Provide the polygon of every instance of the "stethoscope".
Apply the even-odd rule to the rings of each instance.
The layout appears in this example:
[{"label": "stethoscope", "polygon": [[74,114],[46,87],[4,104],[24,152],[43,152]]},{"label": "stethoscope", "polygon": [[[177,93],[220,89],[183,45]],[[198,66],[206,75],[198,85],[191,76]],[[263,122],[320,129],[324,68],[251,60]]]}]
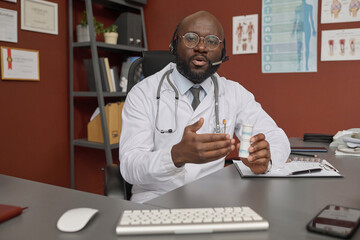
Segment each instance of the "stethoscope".
[{"label": "stethoscope", "polygon": [[[177,117],[178,103],[179,97],[179,93],[175,86],[174,85],[170,80],[169,75],[173,72],[173,68],[164,73],[160,81],[158,86],[156,98],[157,100],[157,111],[155,121],[155,126],[157,130],[161,133],[175,133],[177,129],[178,124]],[[174,91],[175,93],[175,127],[174,129],[162,130],[164,129],[159,129],[158,124],[158,120],[160,105],[160,94],[162,85],[165,78],[166,77],[168,82]],[[212,74],[211,78],[214,84],[215,104],[215,112],[216,122],[215,133],[220,133],[219,112],[219,107],[218,94],[219,94],[217,78],[213,75]]]}]

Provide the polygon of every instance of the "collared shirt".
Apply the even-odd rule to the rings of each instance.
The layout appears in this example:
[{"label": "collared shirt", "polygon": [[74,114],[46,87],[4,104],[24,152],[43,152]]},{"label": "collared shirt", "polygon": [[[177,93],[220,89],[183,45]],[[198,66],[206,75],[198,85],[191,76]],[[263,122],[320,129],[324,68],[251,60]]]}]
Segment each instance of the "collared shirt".
[{"label": "collared shirt", "polygon": [[200,86],[203,88],[200,90],[199,97],[200,101],[202,101],[211,89],[212,83],[211,77],[210,77],[206,79],[200,84],[195,84],[186,78],[178,72],[177,68],[175,68],[172,74],[173,79],[176,86],[180,94],[183,95],[185,94],[188,98],[191,103],[193,100],[193,96],[189,90],[190,88],[194,86],[195,87]]}]

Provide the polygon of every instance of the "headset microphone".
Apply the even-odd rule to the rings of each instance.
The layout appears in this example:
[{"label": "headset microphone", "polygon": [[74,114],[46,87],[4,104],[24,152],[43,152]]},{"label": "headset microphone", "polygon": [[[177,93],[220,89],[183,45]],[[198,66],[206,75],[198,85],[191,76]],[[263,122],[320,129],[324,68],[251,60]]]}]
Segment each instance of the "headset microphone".
[{"label": "headset microphone", "polygon": [[220,61],[212,63],[211,62],[211,66],[215,66],[220,64],[229,60],[229,58],[230,57],[226,56],[224,57],[220,60]]}]

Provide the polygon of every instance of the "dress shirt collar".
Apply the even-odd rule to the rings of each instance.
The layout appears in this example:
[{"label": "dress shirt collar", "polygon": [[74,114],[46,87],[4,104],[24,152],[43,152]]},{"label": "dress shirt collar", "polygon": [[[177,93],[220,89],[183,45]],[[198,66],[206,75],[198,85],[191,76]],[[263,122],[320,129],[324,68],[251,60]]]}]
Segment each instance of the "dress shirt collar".
[{"label": "dress shirt collar", "polygon": [[175,67],[173,72],[172,75],[174,82],[180,94],[183,95],[194,85],[199,85],[202,87],[206,94],[208,94],[211,89],[212,83],[211,77],[210,77],[205,80],[200,84],[195,84],[186,78],[181,74],[178,71],[176,67]]}]

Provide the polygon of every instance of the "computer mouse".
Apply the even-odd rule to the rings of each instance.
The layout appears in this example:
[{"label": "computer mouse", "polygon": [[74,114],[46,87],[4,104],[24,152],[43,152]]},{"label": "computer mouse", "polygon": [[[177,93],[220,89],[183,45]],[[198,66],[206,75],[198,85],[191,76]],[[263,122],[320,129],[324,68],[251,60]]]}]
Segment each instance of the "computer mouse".
[{"label": "computer mouse", "polygon": [[85,227],[86,225],[94,216],[98,211],[97,209],[87,208],[73,208],[75,209],[70,209],[65,212],[59,219],[57,223],[57,227],[60,231],[67,232],[75,232],[79,231]]}]

